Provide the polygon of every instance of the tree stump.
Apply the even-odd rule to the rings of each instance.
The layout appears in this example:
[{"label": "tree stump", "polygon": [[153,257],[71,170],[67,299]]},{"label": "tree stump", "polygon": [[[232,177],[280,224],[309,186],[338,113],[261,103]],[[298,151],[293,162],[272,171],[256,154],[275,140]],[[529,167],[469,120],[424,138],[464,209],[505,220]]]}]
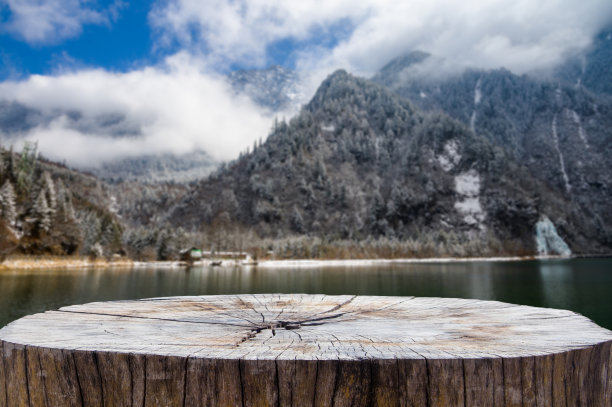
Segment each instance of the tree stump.
[{"label": "tree stump", "polygon": [[612,333],[573,312],[507,304],[502,302],[439,298],[302,295],[296,294],[181,297],[94,303],[67,307],[19,319],[0,330],[1,349],[0,378],[0,406],[335,406],[612,406]]}]

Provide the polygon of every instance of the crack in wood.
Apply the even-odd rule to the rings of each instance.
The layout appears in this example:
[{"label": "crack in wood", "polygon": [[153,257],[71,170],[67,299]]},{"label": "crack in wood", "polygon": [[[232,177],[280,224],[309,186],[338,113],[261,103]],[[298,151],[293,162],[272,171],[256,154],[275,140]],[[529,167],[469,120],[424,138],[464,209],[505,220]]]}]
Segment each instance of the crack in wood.
[{"label": "crack in wood", "polygon": [[[194,321],[175,319],[164,318],[154,317],[147,317],[135,315],[114,314],[110,313],[101,313],[87,312],[67,310],[62,310],[61,309],[53,312],[73,313],[77,314],[94,315],[114,317],[133,319],[156,320],[158,321],[173,322],[195,324],[215,325],[234,326],[244,328],[249,328],[250,326],[246,325],[236,324],[224,322],[200,321]],[[255,325],[254,323],[251,324]]]},{"label": "crack in wood", "polygon": [[[50,405],[48,398],[48,393],[46,379],[47,379],[47,375],[43,373],[43,364],[41,358],[41,352],[37,350],[36,353],[39,366],[39,373],[41,377],[43,392],[45,398],[45,402],[47,406],[51,406]],[[27,361],[27,357],[26,359],[26,375],[27,373],[28,365]],[[26,352],[26,357],[27,355],[27,350]]]},{"label": "crack in wood", "polygon": [[97,352],[93,351],[94,352],[91,352],[95,368],[98,375],[100,386],[100,390],[102,405],[105,405],[105,394],[103,381],[103,377],[101,373]]},{"label": "crack in wood", "polygon": [[239,296],[235,296],[235,297],[244,307],[249,308],[260,315],[262,319],[262,323],[265,323],[265,316],[259,311],[254,308],[251,304],[247,303]]},{"label": "crack in wood", "polygon": [[468,407],[467,398],[467,385],[466,380],[465,363],[465,359],[459,359],[461,360],[462,368],[463,388],[463,405],[464,407]]},{"label": "crack in wood", "polygon": [[147,371],[148,373],[147,364],[147,359],[146,354],[143,359],[144,369],[144,376],[143,380],[144,380],[143,392],[143,396],[142,407],[146,407],[147,389],[147,384],[148,376]]},{"label": "crack in wood", "polygon": [[9,407],[8,392],[8,381],[7,383],[8,377],[8,371],[6,367],[5,359],[4,342],[0,340],[0,352],[2,352],[0,355],[0,363],[2,363],[3,375],[4,394],[5,402],[4,407]]},{"label": "crack in wood", "polygon": [[344,302],[335,306],[328,310],[314,314],[317,315],[333,312],[349,304],[357,298],[357,295],[355,295],[351,297],[351,298]]},{"label": "crack in wood", "polygon": [[245,388],[244,367],[244,359],[240,359],[238,364],[239,370],[239,377],[241,393],[241,407],[245,407]]},{"label": "crack in wood", "polygon": [[[119,377],[125,385],[117,388],[127,394],[124,405],[155,404],[165,396],[177,405],[190,405],[200,400],[222,400],[219,396],[205,397],[204,392],[219,392],[220,386],[233,393],[224,399],[243,406],[267,402],[271,405],[300,404],[325,405],[374,404],[399,406],[451,404],[508,405],[519,402],[529,405],[572,405],[576,403],[609,407],[611,365],[610,334],[582,318],[539,318],[531,308],[495,308],[493,313],[479,302],[471,301],[482,313],[470,312],[462,300],[457,300],[460,310],[454,309],[449,299],[400,300],[359,297],[333,297],[284,294],[248,297],[242,306],[236,297],[222,296],[217,306],[207,297],[203,300],[211,305],[196,311],[192,299],[177,303],[176,315],[171,313],[174,303],[154,304],[149,314],[141,301],[131,309],[128,302],[109,307],[122,315],[78,311],[93,317],[74,317],[74,311],[88,310],[79,306],[49,317],[25,318],[34,328],[16,329],[18,323],[1,332],[12,341],[0,340],[0,407],[15,406],[7,391],[32,404],[58,403],[56,399],[72,397],[71,405],[114,403],[121,399],[114,391]],[[19,344],[14,350],[7,344],[22,336],[30,337],[38,328],[41,333],[25,352],[25,361]],[[62,328],[68,336],[75,330],[75,344],[66,350],[55,344]],[[252,317],[254,324],[227,318],[227,304],[236,306],[238,315]],[[26,386],[48,393],[48,400],[40,393],[25,394],[23,366],[31,379]],[[198,379],[190,378],[197,362],[210,369]],[[559,337],[551,327],[569,322],[575,323]],[[124,343],[117,335],[123,333],[132,341],[142,333],[142,342]],[[100,336],[100,348],[87,340],[92,332]],[[190,319],[194,316],[213,321],[213,325]],[[223,383],[210,378],[210,374],[230,379]],[[48,372],[48,379],[39,378],[37,369]],[[143,323],[121,319],[134,317],[148,320]],[[83,322],[92,324],[77,332],[75,327]],[[164,323],[156,321],[184,322],[203,326]],[[20,377],[7,378],[8,367]],[[527,325],[521,325],[519,315],[526,315]],[[54,393],[59,386],[66,388],[65,394]],[[97,303],[92,311],[107,311]],[[267,300],[269,307],[259,306]]]},{"label": "crack in wood", "polygon": [[[28,356],[27,352],[28,346],[24,346],[23,350],[24,364],[25,368],[24,369],[25,382],[28,405],[31,405],[30,382],[29,377],[29,369]],[[47,392],[44,390],[44,386],[43,385],[43,390],[46,397]],[[44,384],[44,379],[43,382]]]},{"label": "crack in wood", "polygon": [[[256,325],[256,323],[247,318],[239,316],[234,313],[220,312],[222,311],[216,310],[215,309],[215,313],[219,315],[223,315],[232,318],[240,319],[249,323],[252,325]],[[199,309],[200,308],[204,311],[209,311],[211,310],[200,305]],[[193,304],[197,307],[198,307],[198,304]]]},{"label": "crack in wood", "polygon": [[186,356],[184,366],[183,387],[183,407],[186,407],[187,397],[188,396],[187,389],[187,384],[188,382],[187,378],[188,364],[190,356]]},{"label": "crack in wood", "polygon": [[278,355],[275,359],[274,363],[275,367],[275,376],[276,398],[276,407],[280,407],[280,397],[281,393],[280,384],[279,374],[278,363]]},{"label": "crack in wood", "polygon": [[79,393],[79,398],[81,403],[81,407],[85,407],[85,404],[83,390],[81,382],[79,375],[79,371],[77,365],[75,356],[75,352],[72,352],[68,354],[71,356],[73,365]]}]

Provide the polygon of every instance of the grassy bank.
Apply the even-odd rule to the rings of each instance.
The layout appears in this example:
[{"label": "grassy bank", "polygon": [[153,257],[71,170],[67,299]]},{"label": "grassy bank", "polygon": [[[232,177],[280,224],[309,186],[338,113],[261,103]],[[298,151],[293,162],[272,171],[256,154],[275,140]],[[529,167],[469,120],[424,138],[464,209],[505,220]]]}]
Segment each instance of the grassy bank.
[{"label": "grassy bank", "polygon": [[124,258],[108,260],[103,258],[98,258],[94,259],[86,257],[60,256],[18,256],[5,259],[0,265],[0,270],[17,269],[38,269],[75,268],[80,268],[99,267],[103,268],[110,267],[131,267],[133,264],[132,260]]}]

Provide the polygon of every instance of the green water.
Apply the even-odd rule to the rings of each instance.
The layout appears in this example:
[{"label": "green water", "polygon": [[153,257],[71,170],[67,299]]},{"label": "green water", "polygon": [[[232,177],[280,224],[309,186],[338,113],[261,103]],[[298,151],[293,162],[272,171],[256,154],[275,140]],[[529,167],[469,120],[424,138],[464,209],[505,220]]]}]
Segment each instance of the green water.
[{"label": "green water", "polygon": [[535,306],[568,309],[581,313],[607,329],[612,329],[612,259],[575,259],[542,261],[401,264],[361,267],[335,267],[303,269],[223,268],[162,269],[37,271],[0,271],[0,327],[22,316],[68,305],[99,301],[182,295],[249,293],[306,293],[453,297],[495,300]]}]

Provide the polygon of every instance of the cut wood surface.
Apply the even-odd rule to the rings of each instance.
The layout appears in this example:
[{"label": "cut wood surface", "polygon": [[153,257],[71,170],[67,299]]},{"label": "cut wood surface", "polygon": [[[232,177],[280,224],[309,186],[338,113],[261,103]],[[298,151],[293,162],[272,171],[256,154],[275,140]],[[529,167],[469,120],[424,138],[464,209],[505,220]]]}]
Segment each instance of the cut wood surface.
[{"label": "cut wood surface", "polygon": [[1,329],[0,406],[83,406],[114,405],[163,406],[234,405],[238,406],[277,405],[342,406],[354,405],[409,406],[558,406],[612,406],[612,332],[571,311],[522,306],[492,301],[437,298],[262,294],[163,298],[129,301],[103,302],[72,306],[22,318]]}]

